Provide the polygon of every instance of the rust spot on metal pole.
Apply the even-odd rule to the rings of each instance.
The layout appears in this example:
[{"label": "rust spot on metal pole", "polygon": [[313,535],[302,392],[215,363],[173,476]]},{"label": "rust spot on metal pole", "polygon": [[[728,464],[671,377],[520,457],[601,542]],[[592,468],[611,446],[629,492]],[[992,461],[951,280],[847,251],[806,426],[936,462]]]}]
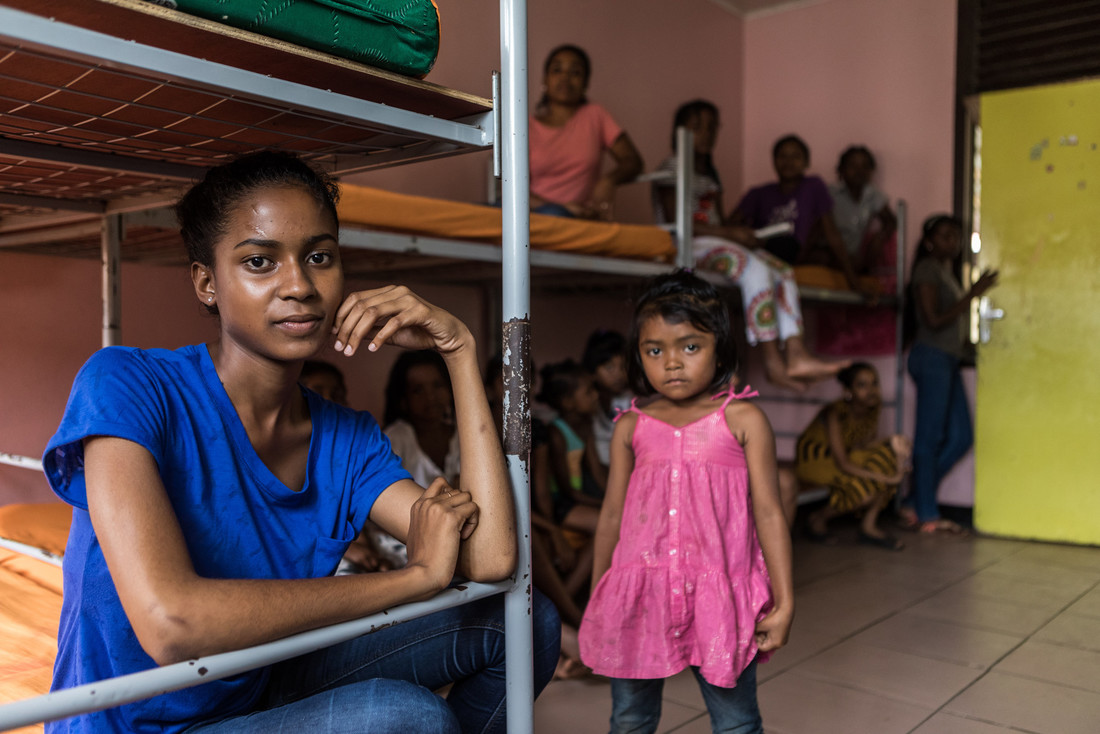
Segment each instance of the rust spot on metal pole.
[{"label": "rust spot on metal pole", "polygon": [[526,461],[531,453],[530,402],[530,320],[516,318],[503,323],[504,365],[503,379],[505,392],[504,431],[504,449],[506,454],[515,455]]}]

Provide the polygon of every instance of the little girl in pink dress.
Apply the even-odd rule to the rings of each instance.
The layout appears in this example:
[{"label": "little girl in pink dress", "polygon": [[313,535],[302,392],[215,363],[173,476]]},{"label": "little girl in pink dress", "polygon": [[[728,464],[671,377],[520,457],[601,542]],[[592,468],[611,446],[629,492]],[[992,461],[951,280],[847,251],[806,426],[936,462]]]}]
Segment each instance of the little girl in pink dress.
[{"label": "little girl in pink dress", "polygon": [[596,534],[593,593],[580,630],[581,659],[598,674],[612,677],[612,732],[653,732],[659,724],[662,680],[691,666],[702,691],[715,731],[763,732],[756,699],[755,664],[786,643],[794,612],[789,537],[779,500],[773,431],[762,411],[742,399],[753,395],[747,389],[736,395],[726,388],[736,367],[736,349],[725,304],[711,286],[687,271],[657,277],[636,305],[627,369],[637,394],[659,396],[641,408],[633,406],[619,418],[612,440],[608,487]]}]

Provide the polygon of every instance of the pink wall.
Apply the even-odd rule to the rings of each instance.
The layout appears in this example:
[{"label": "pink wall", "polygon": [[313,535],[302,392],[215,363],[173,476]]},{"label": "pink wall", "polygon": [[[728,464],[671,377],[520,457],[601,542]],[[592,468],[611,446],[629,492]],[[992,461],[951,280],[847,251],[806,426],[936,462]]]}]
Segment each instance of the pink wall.
[{"label": "pink wall", "polygon": [[[0,451],[38,457],[58,425],[75,374],[88,356],[100,347],[100,274],[98,261],[82,260],[0,252],[0,288],[8,314],[0,323]],[[122,343],[128,346],[174,348],[187,344],[208,341],[216,336],[215,320],[205,314],[195,298],[186,268],[125,264],[122,271]],[[385,380],[397,351],[383,350],[377,354],[361,353],[351,358],[325,357],[345,370],[351,405],[381,413]],[[480,291],[465,287],[421,287],[416,290],[433,302],[444,304],[468,323],[478,340],[485,340]],[[17,501],[47,501],[53,497],[41,476],[21,468],[0,466],[0,505]],[[378,284],[359,281],[349,282],[348,288],[363,288]]]},{"label": "pink wall", "polygon": [[[594,68],[588,97],[606,107],[632,138],[650,170],[669,154],[672,116],[678,104],[700,96],[713,100],[724,113],[722,139],[718,154],[718,168],[735,182],[740,176],[739,150],[741,137],[742,19],[705,0],[601,0],[561,0],[529,3],[530,94],[532,107],[541,93],[542,67],[547,53],[562,42],[579,45],[589,53]],[[461,3],[441,3],[443,34],[439,60],[427,80],[489,97],[491,71],[500,68],[499,51],[495,38],[499,4],[491,0],[467,0]],[[356,177],[356,181],[404,192],[470,201],[484,201],[489,162],[485,154],[414,165]],[[652,222],[648,188],[638,185],[621,191],[618,202],[620,219],[637,222]]]}]

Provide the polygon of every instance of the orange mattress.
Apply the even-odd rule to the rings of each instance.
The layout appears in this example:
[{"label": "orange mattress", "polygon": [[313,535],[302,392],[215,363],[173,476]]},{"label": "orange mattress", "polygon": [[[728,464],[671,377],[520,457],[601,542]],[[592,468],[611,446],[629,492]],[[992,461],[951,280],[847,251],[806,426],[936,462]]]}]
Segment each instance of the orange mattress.
[{"label": "orange mattress", "polygon": [[[399,233],[496,244],[500,244],[502,237],[501,211],[493,207],[396,193],[369,187],[341,185],[341,195],[338,212],[342,224]],[[671,234],[657,227],[575,219],[532,214],[530,218],[530,236],[532,248],[546,250],[647,260],[671,261],[675,255],[675,246]]]},{"label": "orange mattress", "polygon": [[[500,245],[502,237],[501,211],[495,207],[397,193],[365,186],[342,184],[338,213],[342,224],[395,233],[496,244]],[[532,214],[530,220],[531,247],[535,249],[644,260],[671,262],[675,259],[676,250],[672,234],[658,227],[586,220]],[[795,269],[796,279],[800,285],[835,290],[847,290],[845,279],[839,271],[819,266],[800,266]]]},{"label": "orange mattress", "polygon": [[[62,569],[54,564],[0,547],[0,641],[0,704],[28,698],[48,692],[51,681],[62,597]],[[35,546],[58,555],[63,553],[71,519],[71,508],[63,503],[0,506],[0,537]],[[44,727],[37,725],[14,730],[18,732],[40,732]]]}]

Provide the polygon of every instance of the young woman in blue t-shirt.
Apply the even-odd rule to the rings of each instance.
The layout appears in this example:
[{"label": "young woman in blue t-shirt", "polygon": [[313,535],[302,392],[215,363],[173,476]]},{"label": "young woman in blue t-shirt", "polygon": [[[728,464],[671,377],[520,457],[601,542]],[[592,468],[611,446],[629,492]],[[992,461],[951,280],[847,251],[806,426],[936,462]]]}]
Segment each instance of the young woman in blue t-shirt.
[{"label": "young woman in blue t-shirt", "polygon": [[[455,573],[480,582],[503,579],[512,573],[517,553],[508,475],[480,378],[475,341],[464,323],[400,286],[344,294],[334,184],[292,156],[265,151],[212,169],[177,206],[196,296],[218,319],[218,340],[174,351],[110,348],[93,355],[77,377],[65,416],[44,457],[51,485],[75,510],[65,562],[65,595],[54,684],[58,689],[273,640],[432,596],[449,585]],[[504,731],[504,651],[501,601],[490,599],[397,626],[275,666],[50,725],[50,731],[331,731]],[[335,405],[298,386],[302,363],[326,347],[348,356],[387,345],[439,351],[452,380],[464,470],[461,490],[437,479],[426,491],[409,479],[371,415]],[[341,555],[367,518],[407,544],[410,563],[400,570],[331,578]],[[557,659],[558,622],[551,606],[535,598],[536,685],[545,685]],[[446,703],[430,691],[454,681]]]}]

